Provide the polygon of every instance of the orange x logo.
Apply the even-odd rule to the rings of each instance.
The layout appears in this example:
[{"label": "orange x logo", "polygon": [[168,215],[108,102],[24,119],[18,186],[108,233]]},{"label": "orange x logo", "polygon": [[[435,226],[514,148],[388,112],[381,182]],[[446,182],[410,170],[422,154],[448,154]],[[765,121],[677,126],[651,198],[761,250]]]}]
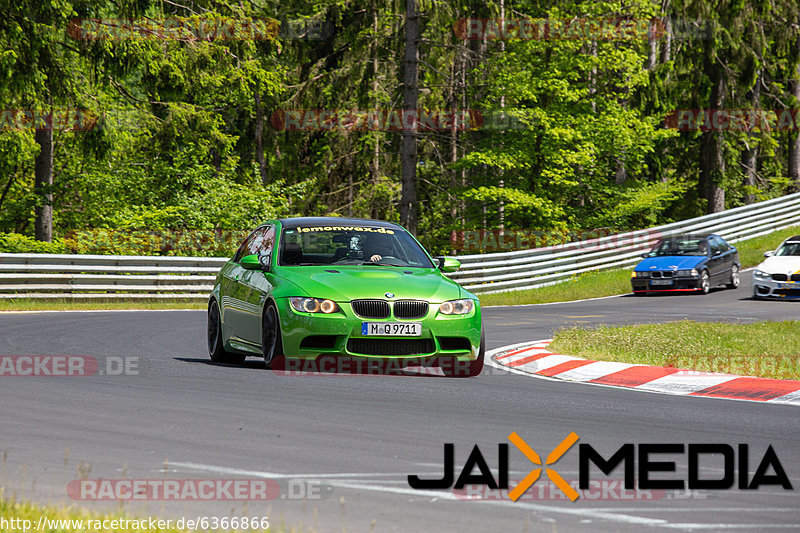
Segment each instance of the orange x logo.
[{"label": "orange x logo", "polygon": [[[515,502],[539,479],[542,468],[535,468],[509,493],[509,497]],[[546,465],[550,465],[558,461],[561,457],[573,444],[579,440],[579,436],[575,433],[571,432],[547,457]],[[545,471],[548,478],[574,502],[580,496],[558,473],[551,469],[545,467]],[[531,448],[527,444],[516,432],[512,432],[508,438],[531,462],[538,465],[542,465],[539,455]]]}]

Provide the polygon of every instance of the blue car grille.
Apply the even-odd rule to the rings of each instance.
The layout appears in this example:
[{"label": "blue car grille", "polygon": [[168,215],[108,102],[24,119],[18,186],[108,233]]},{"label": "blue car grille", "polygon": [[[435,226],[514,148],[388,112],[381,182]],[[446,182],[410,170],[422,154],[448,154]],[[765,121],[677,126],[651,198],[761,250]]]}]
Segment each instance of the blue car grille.
[{"label": "blue car grille", "polygon": [[663,278],[669,278],[673,277],[674,273],[673,271],[654,271],[652,272],[651,273],[651,277],[656,279]]}]

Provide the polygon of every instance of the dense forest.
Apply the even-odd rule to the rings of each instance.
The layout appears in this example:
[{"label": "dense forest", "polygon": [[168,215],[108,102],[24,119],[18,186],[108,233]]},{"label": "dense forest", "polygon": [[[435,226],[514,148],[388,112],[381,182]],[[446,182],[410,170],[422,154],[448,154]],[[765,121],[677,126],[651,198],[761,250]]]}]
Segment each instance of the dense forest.
[{"label": "dense forest", "polygon": [[245,0],[234,2],[175,0],[0,0],[0,243],[33,242],[43,251],[221,252],[233,246],[243,230],[276,216],[331,215],[379,218],[403,223],[435,252],[458,251],[465,230],[531,230],[568,239],[585,232],[633,229],[718,211],[800,190],[800,143],[796,121],[800,100],[800,4],[795,0],[608,0],[377,1]]}]

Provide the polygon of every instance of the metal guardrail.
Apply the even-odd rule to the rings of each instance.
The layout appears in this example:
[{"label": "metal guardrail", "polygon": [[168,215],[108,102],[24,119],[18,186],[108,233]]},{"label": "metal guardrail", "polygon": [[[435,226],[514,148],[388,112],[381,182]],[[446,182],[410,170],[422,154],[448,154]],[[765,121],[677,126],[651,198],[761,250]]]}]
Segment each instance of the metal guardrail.
[{"label": "metal guardrail", "polygon": [[143,256],[74,255],[70,254],[10,254],[0,253],[0,299],[17,298],[62,299],[181,299],[206,300],[212,288],[217,272],[229,258]]},{"label": "metal guardrail", "polygon": [[800,223],[800,192],[790,195],[687,220],[647,229],[542,248],[500,253],[457,256],[463,267],[450,276],[468,290],[478,293],[489,293],[536,288],[560,282],[577,275],[595,270],[606,270],[634,265],[641,259],[640,255],[650,249],[658,239],[671,234],[694,232],[709,232],[718,234],[730,242],[735,242],[764,235]]},{"label": "metal guardrail", "polygon": [[[679,222],[648,229],[542,248],[501,253],[457,256],[463,265],[458,272],[448,275],[472,292],[487,293],[534,288],[561,282],[582,273],[630,266],[639,261],[641,254],[651,248],[658,239],[669,234],[691,232],[714,232],[733,242],[759,236],[800,223],[800,193]],[[153,256],[127,256],[48,254],[0,254],[0,299],[16,298],[113,299],[181,299],[206,300],[212,287],[217,272],[229,258]]]}]

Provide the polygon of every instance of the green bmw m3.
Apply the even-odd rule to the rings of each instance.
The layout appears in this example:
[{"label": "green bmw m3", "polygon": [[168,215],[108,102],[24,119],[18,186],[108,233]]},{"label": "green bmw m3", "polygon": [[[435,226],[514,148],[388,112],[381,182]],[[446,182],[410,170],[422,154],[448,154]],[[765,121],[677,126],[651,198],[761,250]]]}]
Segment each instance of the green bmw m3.
[{"label": "green bmw m3", "polygon": [[303,368],[327,371],[353,369],[352,362],[400,369],[410,366],[440,367],[446,376],[467,377],[481,374],[485,345],[478,298],[442,274],[456,271],[461,264],[454,258],[432,258],[412,235],[399,225],[373,220],[323,217],[272,220],[255,229],[218,273],[208,304],[208,349],[213,362],[242,363],[247,356],[262,356],[269,367],[282,370],[303,362]]}]

